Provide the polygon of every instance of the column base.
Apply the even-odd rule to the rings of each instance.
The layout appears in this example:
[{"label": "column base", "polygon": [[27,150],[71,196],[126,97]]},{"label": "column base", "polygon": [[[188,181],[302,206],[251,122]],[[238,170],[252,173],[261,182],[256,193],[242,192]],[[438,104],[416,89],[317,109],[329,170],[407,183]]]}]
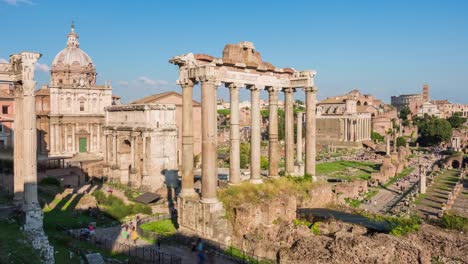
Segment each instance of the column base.
[{"label": "column base", "polygon": [[186,198],[199,198],[198,192],[197,194],[194,189],[182,189],[180,193],[179,192],[179,197]]},{"label": "column base", "polygon": [[262,184],[263,182],[263,180],[261,179],[252,179],[250,180],[252,184]]},{"label": "column base", "polygon": [[228,182],[228,186],[237,186],[241,184],[241,182],[237,183],[234,183]]},{"label": "column base", "polygon": [[24,205],[24,219],[23,230],[28,231],[38,231],[42,230],[43,226],[43,213],[39,205],[37,204],[32,204],[30,205]]}]

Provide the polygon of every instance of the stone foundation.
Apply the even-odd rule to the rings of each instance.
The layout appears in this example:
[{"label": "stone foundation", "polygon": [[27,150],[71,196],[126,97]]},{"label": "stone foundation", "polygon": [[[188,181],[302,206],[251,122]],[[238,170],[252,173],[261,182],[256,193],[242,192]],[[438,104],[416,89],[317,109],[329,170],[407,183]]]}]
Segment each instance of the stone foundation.
[{"label": "stone foundation", "polygon": [[195,198],[188,198],[178,197],[178,223],[181,231],[190,233],[208,239],[216,241],[223,244],[229,245],[231,240],[232,232],[232,228],[225,216],[225,211],[221,202],[207,204],[201,203],[199,199]]}]

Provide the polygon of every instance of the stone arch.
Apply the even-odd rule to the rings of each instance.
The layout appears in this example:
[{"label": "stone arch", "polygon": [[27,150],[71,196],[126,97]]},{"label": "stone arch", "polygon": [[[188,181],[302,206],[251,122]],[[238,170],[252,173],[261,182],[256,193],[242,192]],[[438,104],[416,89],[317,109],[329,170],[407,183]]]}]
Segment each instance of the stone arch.
[{"label": "stone arch", "polygon": [[364,101],[364,105],[367,106],[368,104],[367,100],[365,103]]},{"label": "stone arch", "polygon": [[454,161],[453,159],[451,166],[453,167],[451,168],[457,169],[461,168],[461,164],[460,164],[459,160],[455,159]]},{"label": "stone arch", "polygon": [[357,106],[361,106],[361,101],[359,101],[361,100],[357,101]]}]

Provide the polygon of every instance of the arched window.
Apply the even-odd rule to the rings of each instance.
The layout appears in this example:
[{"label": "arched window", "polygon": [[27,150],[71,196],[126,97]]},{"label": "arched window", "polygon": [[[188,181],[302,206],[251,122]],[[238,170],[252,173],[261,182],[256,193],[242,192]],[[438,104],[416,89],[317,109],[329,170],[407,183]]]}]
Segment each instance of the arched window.
[{"label": "arched window", "polygon": [[80,111],[85,111],[84,101],[80,101]]}]

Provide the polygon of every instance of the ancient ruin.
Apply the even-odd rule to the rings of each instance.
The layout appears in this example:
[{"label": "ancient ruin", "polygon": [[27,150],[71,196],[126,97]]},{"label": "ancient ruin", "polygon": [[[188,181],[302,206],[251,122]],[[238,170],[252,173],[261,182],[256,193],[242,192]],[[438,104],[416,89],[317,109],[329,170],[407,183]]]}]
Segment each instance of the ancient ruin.
[{"label": "ancient ruin", "polygon": [[23,53],[11,55],[9,64],[0,64],[0,80],[11,83],[15,96],[15,103],[16,107],[15,116],[14,172],[14,190],[16,202],[22,205],[23,217],[23,229],[27,234],[34,248],[39,251],[44,263],[54,263],[54,253],[43,230],[43,213],[38,201],[37,182],[37,158],[36,154],[37,144],[35,107],[35,92],[36,82],[34,79],[34,65],[42,55],[38,53],[28,52],[21,52]]},{"label": "ancient ruin", "polygon": [[[218,177],[217,168],[217,131],[216,108],[217,101],[216,90],[219,85],[223,84],[230,90],[231,100],[231,136],[230,147],[231,165],[229,182],[234,185],[240,183],[239,170],[239,154],[238,97],[239,89],[244,88],[249,89],[251,93],[251,174],[250,178],[253,183],[261,183],[260,163],[260,93],[263,89],[269,93],[269,162],[268,177],[273,178],[278,177],[278,164],[279,160],[278,149],[278,92],[285,92],[286,140],[286,174],[294,174],[294,155],[293,96],[296,89],[304,89],[306,96],[306,106],[305,117],[306,121],[305,150],[305,173],[315,176],[315,149],[316,135],[315,131],[316,117],[316,96],[317,90],[314,85],[315,71],[299,71],[289,68],[278,68],[271,64],[263,61],[260,54],[251,42],[242,42],[238,44],[227,44],[224,49],[222,58],[218,58],[204,54],[196,54],[190,53],[174,57],[169,61],[179,67],[179,78],[177,82],[182,87],[183,95],[183,124],[182,129],[183,139],[182,190],[179,197],[179,225],[193,232],[220,240],[229,240],[229,233],[222,229],[229,225],[223,217],[223,208],[216,195]],[[192,95],[194,86],[201,82],[202,104],[202,182],[201,199],[195,194],[193,186],[193,148]]]},{"label": "ancient ruin", "polygon": [[110,180],[144,190],[155,192],[166,185],[177,186],[177,161],[176,157],[177,131],[175,116],[175,105],[144,104],[127,104],[106,107],[106,118],[104,130],[105,140],[104,160],[105,164],[104,175]]}]

